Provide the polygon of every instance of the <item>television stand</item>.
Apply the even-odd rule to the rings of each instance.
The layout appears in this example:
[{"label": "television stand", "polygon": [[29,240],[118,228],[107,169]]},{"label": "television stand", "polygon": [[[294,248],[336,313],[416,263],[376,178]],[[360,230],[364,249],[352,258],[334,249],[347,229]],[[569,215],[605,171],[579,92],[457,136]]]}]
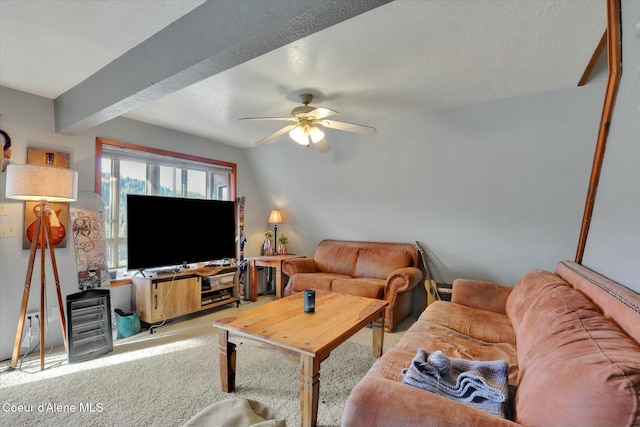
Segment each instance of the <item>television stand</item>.
[{"label": "television stand", "polygon": [[213,275],[207,276],[202,276],[193,272],[158,274],[152,277],[144,277],[136,276],[132,278],[133,285],[132,304],[134,310],[140,312],[140,320],[145,323],[152,324],[189,314],[195,313],[235,302],[238,307],[240,300],[239,285],[239,268],[234,265],[223,267]]}]

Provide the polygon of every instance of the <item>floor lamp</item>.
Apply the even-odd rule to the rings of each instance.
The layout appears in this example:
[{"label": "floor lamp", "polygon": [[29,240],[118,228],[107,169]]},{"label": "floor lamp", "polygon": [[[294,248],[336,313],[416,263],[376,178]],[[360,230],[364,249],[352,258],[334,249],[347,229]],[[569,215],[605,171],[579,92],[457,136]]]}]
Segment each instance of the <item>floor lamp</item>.
[{"label": "floor lamp", "polygon": [[37,201],[35,230],[31,245],[29,261],[25,282],[11,364],[11,368],[16,368],[23,335],[35,258],[39,241],[41,242],[40,261],[40,368],[44,370],[45,334],[46,322],[45,311],[46,298],[45,287],[45,249],[48,245],[52,264],[59,310],[59,315],[63,341],[66,349],[66,325],[54,248],[52,243],[50,219],[51,210],[49,202],[69,202],[77,200],[77,189],[78,173],[70,169],[50,166],[22,164],[9,164],[6,171],[6,197],[11,199],[29,201]]}]

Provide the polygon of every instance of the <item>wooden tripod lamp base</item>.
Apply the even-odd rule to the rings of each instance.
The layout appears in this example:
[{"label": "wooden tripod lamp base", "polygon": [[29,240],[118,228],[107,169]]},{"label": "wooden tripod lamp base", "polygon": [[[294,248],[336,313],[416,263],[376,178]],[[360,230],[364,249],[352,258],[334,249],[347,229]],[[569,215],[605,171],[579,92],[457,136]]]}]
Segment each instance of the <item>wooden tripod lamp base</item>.
[{"label": "wooden tripod lamp base", "polygon": [[45,331],[47,320],[45,309],[46,301],[45,256],[45,247],[49,247],[55,282],[55,286],[58,303],[60,323],[65,350],[67,346],[66,337],[66,324],[56,259],[51,235],[50,222],[50,207],[47,202],[42,202],[36,208],[37,215],[36,219],[34,236],[32,241],[28,267],[25,282],[21,307],[11,363],[11,367],[16,368],[19,356],[20,348],[24,331],[24,327],[27,311],[35,259],[38,245],[38,241],[40,241],[40,268],[41,272],[40,295],[40,323],[39,327],[40,335],[40,364],[41,370],[44,369],[45,337]]},{"label": "wooden tripod lamp base", "polygon": [[45,331],[47,320],[45,310],[46,304],[45,247],[49,248],[55,281],[60,323],[64,345],[67,347],[66,332],[66,324],[57,266],[51,234],[49,201],[71,202],[77,200],[77,172],[69,169],[50,166],[9,164],[7,168],[6,191],[6,197],[18,200],[35,200],[40,202],[36,209],[36,216],[35,231],[31,245],[28,265],[11,363],[12,369],[17,367],[24,330],[36,254],[39,243],[40,249],[40,335],[39,339],[40,351],[40,367],[44,370]]}]

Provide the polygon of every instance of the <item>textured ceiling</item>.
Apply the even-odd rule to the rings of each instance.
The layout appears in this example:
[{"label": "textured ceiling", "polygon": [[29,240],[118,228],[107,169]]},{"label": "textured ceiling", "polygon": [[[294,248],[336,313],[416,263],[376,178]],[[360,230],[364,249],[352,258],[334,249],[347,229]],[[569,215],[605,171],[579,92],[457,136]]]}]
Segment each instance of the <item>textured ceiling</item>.
[{"label": "textured ceiling", "polygon": [[[419,116],[427,112],[576,86],[607,27],[605,0],[563,1],[478,0],[474,1],[397,0],[350,17],[338,17],[335,22],[292,41],[279,44],[275,38],[287,33],[289,22],[264,43],[271,46],[264,54],[251,52],[252,57],[193,82],[163,90],[162,96],[138,96],[134,104],[109,99],[109,90],[90,88],[97,79],[91,76],[107,66],[125,63],[121,56],[145,40],[168,44],[167,52],[187,52],[192,46],[170,46],[174,38],[158,32],[185,14],[203,14],[207,11],[202,1],[0,1],[0,85],[58,100],[84,96],[103,103],[102,111],[112,112],[94,117],[92,123],[119,115],[246,148],[281,126],[278,122],[237,121],[244,116],[287,116],[303,91],[316,95],[313,103],[339,111],[336,119],[382,128],[385,121],[404,116]],[[293,6],[311,8],[321,1],[255,0],[274,9],[276,15]],[[229,16],[221,17],[239,28],[252,17],[233,12],[232,3],[219,2],[218,15],[228,4]],[[342,15],[342,1],[325,3]],[[121,76],[122,86],[128,84],[126,72]],[[216,35],[225,42],[225,33]],[[150,53],[149,65],[155,65]],[[74,133],[71,125],[65,132]],[[248,0],[239,4],[252,5]]]}]

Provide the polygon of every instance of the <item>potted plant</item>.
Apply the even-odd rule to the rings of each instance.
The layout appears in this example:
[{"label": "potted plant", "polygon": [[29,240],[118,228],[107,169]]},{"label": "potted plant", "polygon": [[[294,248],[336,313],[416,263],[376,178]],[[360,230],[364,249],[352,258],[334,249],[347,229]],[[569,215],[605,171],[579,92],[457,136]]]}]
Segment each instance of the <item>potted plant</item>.
[{"label": "potted plant", "polygon": [[283,233],[278,239],[279,244],[277,250],[278,255],[285,255],[287,254],[287,250],[286,245],[288,243],[288,239]]}]

